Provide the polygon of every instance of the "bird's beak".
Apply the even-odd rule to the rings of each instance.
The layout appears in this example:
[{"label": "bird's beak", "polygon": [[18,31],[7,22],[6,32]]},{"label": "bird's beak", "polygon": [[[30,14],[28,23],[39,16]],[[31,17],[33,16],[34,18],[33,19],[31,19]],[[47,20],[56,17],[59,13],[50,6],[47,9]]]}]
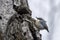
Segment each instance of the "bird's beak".
[{"label": "bird's beak", "polygon": [[49,32],[48,28],[47,30],[46,28],[47,32]]},{"label": "bird's beak", "polygon": [[46,31],[49,32],[49,30]]}]

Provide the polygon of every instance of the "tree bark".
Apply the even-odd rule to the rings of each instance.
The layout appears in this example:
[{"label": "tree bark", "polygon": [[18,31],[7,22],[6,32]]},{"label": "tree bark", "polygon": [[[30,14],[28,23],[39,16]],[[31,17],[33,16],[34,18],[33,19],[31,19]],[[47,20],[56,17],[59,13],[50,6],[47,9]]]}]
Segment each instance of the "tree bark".
[{"label": "tree bark", "polygon": [[[31,17],[32,19],[31,14],[31,9],[30,11],[29,6],[27,0],[0,0],[0,40],[42,40],[40,38],[40,34],[37,28],[35,30],[35,26],[31,20],[29,20],[27,16]],[[27,19],[27,20],[26,21],[26,19]],[[30,21],[27,21],[28,20]]]}]

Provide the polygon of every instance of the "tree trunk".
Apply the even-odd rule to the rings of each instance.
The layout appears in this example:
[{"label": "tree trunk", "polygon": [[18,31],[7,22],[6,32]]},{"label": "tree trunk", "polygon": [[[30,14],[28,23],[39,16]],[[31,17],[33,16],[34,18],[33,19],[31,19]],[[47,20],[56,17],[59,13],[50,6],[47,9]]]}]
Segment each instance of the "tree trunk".
[{"label": "tree trunk", "polygon": [[[37,29],[37,30],[34,28],[35,27],[32,21],[28,19],[28,17],[27,17],[29,15],[31,18],[33,17],[31,17],[31,11],[30,12],[29,5],[28,5],[27,0],[0,0],[0,40],[42,40],[40,39],[40,35]],[[26,19],[29,20],[29,21],[26,21]],[[25,16],[25,15],[27,15]],[[29,21],[30,21],[30,22]],[[38,36],[39,35],[39,36]]]}]

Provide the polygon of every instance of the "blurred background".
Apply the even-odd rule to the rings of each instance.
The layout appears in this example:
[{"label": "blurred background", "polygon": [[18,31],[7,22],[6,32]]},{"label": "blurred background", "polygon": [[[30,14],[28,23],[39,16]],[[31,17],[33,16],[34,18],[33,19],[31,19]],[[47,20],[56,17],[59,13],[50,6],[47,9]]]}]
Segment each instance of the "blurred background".
[{"label": "blurred background", "polygon": [[46,30],[40,31],[42,35],[42,40],[60,40],[60,0],[28,0],[30,8],[32,11],[32,16],[33,18],[38,17],[40,17],[46,20],[47,22],[47,23],[49,30],[49,34]]}]

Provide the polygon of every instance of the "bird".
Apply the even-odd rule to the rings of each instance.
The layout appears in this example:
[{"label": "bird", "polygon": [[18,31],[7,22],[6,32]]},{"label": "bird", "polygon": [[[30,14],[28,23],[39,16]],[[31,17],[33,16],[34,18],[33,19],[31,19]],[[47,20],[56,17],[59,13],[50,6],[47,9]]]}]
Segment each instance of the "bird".
[{"label": "bird", "polygon": [[[31,17],[28,16],[28,20],[25,21],[32,22],[38,30],[39,32],[40,30],[47,30],[49,33],[48,27],[45,20],[43,18],[37,18],[37,17],[36,18],[37,18],[37,20]],[[28,20],[29,20],[29,21]]]},{"label": "bird", "polygon": [[49,33],[48,27],[45,20],[42,18],[35,17],[37,18],[37,19],[35,23],[37,27],[41,30],[47,30]]}]

